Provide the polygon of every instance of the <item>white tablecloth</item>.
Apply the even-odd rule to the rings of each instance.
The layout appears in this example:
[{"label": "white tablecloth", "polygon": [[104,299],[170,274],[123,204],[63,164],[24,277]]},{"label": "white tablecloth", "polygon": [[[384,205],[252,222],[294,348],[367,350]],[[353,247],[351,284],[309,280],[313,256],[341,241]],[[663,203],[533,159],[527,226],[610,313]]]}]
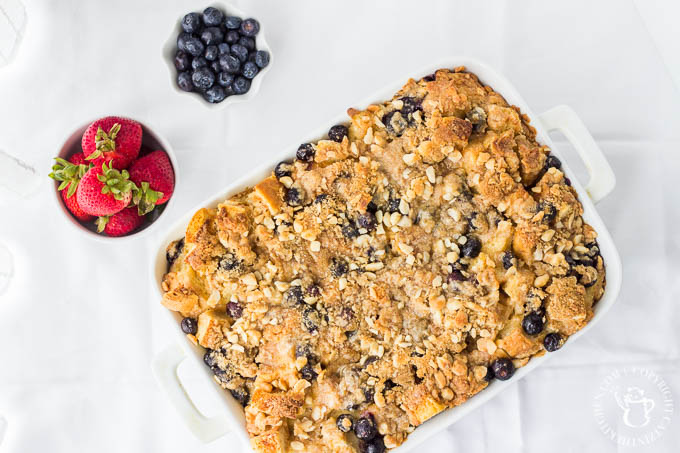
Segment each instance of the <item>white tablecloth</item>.
[{"label": "white tablecloth", "polygon": [[[651,21],[641,18],[641,6],[627,1],[513,2],[428,1],[237,2],[261,21],[276,59],[256,99],[216,112],[170,89],[168,69],[160,58],[160,49],[180,15],[205,5],[194,1],[139,2],[61,1],[27,1],[28,22],[25,37],[13,64],[0,70],[0,146],[46,174],[62,138],[87,119],[106,114],[128,115],[153,124],[174,145],[182,172],[174,208],[163,217],[166,226],[198,202],[319,124],[388,83],[446,55],[467,55],[482,59],[509,77],[537,113],[563,102],[572,106],[581,116],[610,160],[619,182],[615,191],[597,207],[619,248],[624,265],[624,281],[618,303],[594,330],[558,354],[553,360],[468,417],[424,444],[421,451],[464,452],[676,452],[680,443],[680,417],[677,407],[663,436],[649,446],[621,447],[602,434],[593,410],[598,387],[608,374],[636,365],[662,376],[676,405],[680,403],[680,188],[680,98],[671,74],[674,61],[664,60],[654,39],[671,36],[679,40],[677,28],[655,29],[678,18],[679,9],[655,1],[656,9],[667,12]],[[158,301],[149,296],[147,268],[150,240],[117,245],[95,243],[69,228],[56,210],[52,186],[47,180],[36,195],[21,200],[0,192],[0,239],[15,255],[15,274],[7,293],[0,297],[0,415],[8,421],[2,452],[244,452],[232,434],[203,446],[183,426],[153,382],[148,363],[173,337],[163,322]],[[201,401],[201,388],[192,388],[194,370],[186,367],[181,371],[192,393]],[[572,168],[584,168],[568,145],[560,141]],[[609,422],[624,430],[619,412],[613,411]],[[216,408],[203,399],[201,406],[210,415]],[[656,412],[664,404],[656,398]]]}]

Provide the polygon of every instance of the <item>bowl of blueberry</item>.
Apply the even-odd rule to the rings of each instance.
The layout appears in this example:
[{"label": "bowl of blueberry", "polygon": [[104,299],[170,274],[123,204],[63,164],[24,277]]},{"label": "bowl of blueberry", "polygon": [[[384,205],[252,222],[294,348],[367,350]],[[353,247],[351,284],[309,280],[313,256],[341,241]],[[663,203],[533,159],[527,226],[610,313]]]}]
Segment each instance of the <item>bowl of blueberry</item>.
[{"label": "bowl of blueberry", "polygon": [[220,3],[205,8],[202,12],[189,12],[179,20],[163,50],[163,57],[170,69],[172,88],[179,92],[188,93],[209,107],[220,108],[232,103],[248,100],[257,93],[263,78],[271,64],[271,54],[259,22],[231,5]]}]

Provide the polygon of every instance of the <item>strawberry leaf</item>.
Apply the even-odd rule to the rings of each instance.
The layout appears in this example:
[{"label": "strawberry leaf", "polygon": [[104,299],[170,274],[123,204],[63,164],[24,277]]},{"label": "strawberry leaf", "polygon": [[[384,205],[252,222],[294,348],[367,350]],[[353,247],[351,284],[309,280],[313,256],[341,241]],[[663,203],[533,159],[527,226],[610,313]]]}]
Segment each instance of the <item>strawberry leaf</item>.
[{"label": "strawberry leaf", "polygon": [[99,216],[95,222],[97,227],[97,232],[101,233],[102,232],[103,232],[110,218],[110,216]]},{"label": "strawberry leaf", "polygon": [[157,201],[163,197],[163,192],[152,190],[148,182],[141,182],[140,186],[133,193],[133,201],[138,207],[138,214],[142,216],[150,212],[155,208]]},{"label": "strawberry leaf", "polygon": [[91,167],[89,165],[81,164],[76,165],[62,158],[58,157],[54,159],[57,163],[52,167],[53,171],[48,175],[53,179],[61,182],[58,188],[59,191],[64,190],[68,185],[68,192],[67,196],[70,197],[76,191],[79,181]]}]

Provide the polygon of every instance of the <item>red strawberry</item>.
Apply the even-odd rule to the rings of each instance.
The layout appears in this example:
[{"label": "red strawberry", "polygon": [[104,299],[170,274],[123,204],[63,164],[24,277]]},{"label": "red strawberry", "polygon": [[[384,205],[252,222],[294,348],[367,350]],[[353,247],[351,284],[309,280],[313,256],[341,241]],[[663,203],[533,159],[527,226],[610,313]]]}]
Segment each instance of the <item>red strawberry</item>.
[{"label": "red strawberry", "polygon": [[105,117],[94,122],[87,128],[82,137],[81,145],[87,160],[91,161],[99,167],[103,162],[110,162],[115,169],[125,169],[138,156],[142,139],[142,128],[140,124],[131,119],[119,117]]},{"label": "red strawberry", "polygon": [[84,212],[96,216],[108,216],[116,213],[124,209],[130,202],[132,198],[132,192],[135,188],[134,184],[128,179],[130,174],[125,170],[119,171],[103,163],[104,164],[94,166],[85,173],[78,186],[76,194],[78,203]]},{"label": "red strawberry", "polygon": [[141,226],[144,222],[144,217],[139,215],[135,207],[130,207],[110,216],[99,217],[96,222],[98,228],[98,232],[103,232],[109,236],[117,237],[125,235],[132,232]]},{"label": "red strawberry", "polygon": [[143,215],[151,211],[156,205],[160,205],[168,201],[172,194],[174,189],[174,173],[172,165],[167,154],[161,150],[157,150],[146,155],[133,162],[129,170],[130,178],[137,186],[139,190],[135,194],[134,201],[139,207],[139,214]]},{"label": "red strawberry", "polygon": [[85,157],[83,153],[78,153],[71,156],[68,161],[60,158],[54,158],[58,162],[53,167],[53,171],[49,176],[56,180],[61,182],[58,188],[63,201],[69,211],[77,218],[82,221],[89,221],[94,217],[86,213],[80,208],[75,195],[80,180],[89,168],[85,161]]}]

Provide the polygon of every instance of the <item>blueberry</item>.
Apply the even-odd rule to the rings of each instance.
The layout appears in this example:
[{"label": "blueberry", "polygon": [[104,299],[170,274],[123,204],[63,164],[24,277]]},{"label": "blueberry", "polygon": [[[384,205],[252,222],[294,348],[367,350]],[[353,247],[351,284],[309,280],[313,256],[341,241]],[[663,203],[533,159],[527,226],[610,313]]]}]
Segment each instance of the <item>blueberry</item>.
[{"label": "blueberry", "polygon": [[188,317],[186,317],[182,319],[181,324],[181,330],[186,334],[196,334],[198,325],[196,319]]},{"label": "blueberry", "polygon": [[227,303],[226,307],[226,311],[229,316],[234,319],[238,319],[242,316],[243,312],[243,308],[240,303],[231,301],[233,302],[231,302]]},{"label": "blueberry", "polygon": [[220,86],[225,87],[229,86],[233,83],[234,79],[234,75],[224,72],[220,72],[217,77],[217,81]]},{"label": "blueberry", "polygon": [[187,33],[195,33],[200,29],[201,25],[201,19],[199,14],[195,12],[186,14],[182,19],[181,24],[182,29]]},{"label": "blueberry", "polygon": [[309,162],[314,159],[315,151],[313,147],[310,143],[302,143],[298,148],[296,154],[296,158],[300,161],[305,162]]},{"label": "blueberry", "polygon": [[494,372],[492,367],[488,365],[486,374],[483,379],[487,382],[489,382],[494,379]]},{"label": "blueberry", "polygon": [[230,52],[230,47],[228,43],[223,43],[225,42],[218,44],[217,48],[218,46],[219,55],[229,54]]},{"label": "blueberry", "polygon": [[474,258],[478,256],[481,250],[481,242],[476,238],[472,236],[469,236],[465,244],[460,247],[461,253],[462,256],[468,258]]},{"label": "blueberry", "polygon": [[232,30],[238,30],[240,27],[242,21],[241,18],[234,16],[227,16],[224,23],[227,29]]},{"label": "blueberry", "polygon": [[241,45],[250,51],[254,50],[255,48],[255,40],[252,38],[243,36],[239,39],[238,44]]},{"label": "blueberry", "polygon": [[206,66],[208,66],[208,62],[204,57],[200,56],[196,57],[192,60],[191,65],[192,69],[196,70],[197,69]]},{"label": "blueberry", "polygon": [[346,262],[342,260],[338,259],[333,259],[330,265],[330,271],[333,276],[337,278],[341,277],[348,272],[348,266]]},{"label": "blueberry", "polygon": [[403,107],[401,109],[402,115],[405,116],[418,110],[422,111],[422,99],[415,98],[413,97],[407,96],[400,99],[403,103]]},{"label": "blueberry", "polygon": [[292,172],[292,164],[284,161],[285,162],[281,162],[275,167],[274,172],[275,176],[280,179],[281,178],[285,176],[291,176]]},{"label": "blueberry", "polygon": [[312,352],[312,347],[308,344],[297,344],[295,350],[295,358],[305,357],[308,361],[308,363],[315,363],[318,361],[318,357]]},{"label": "blueberry", "polygon": [[180,256],[183,250],[185,241],[183,237],[181,239],[173,242],[169,245],[166,251],[166,259],[169,265],[172,265],[176,259]]},{"label": "blueberry", "polygon": [[207,7],[203,12],[203,21],[205,25],[210,26],[218,26],[223,22],[224,18],[224,14],[219,10],[213,7]]},{"label": "blueberry", "polygon": [[340,313],[340,317],[348,323],[352,320],[354,319],[355,314],[353,309],[349,307],[343,307]]},{"label": "blueberry", "polygon": [[230,390],[230,392],[234,398],[238,401],[241,406],[245,407],[248,403],[250,399],[250,396],[248,391],[245,387],[241,387],[233,390]]},{"label": "blueberry", "polygon": [[205,50],[205,46],[201,40],[196,37],[190,36],[184,42],[184,50],[193,56],[196,57],[202,54]]},{"label": "blueberry", "polygon": [[208,349],[204,355],[203,360],[206,365],[210,367],[212,367],[216,365],[216,361],[214,352],[215,351]]},{"label": "blueberry", "polygon": [[474,131],[480,133],[486,131],[487,121],[487,116],[485,111],[479,106],[476,106],[466,113],[466,118],[474,127]]},{"label": "blueberry", "polygon": [[210,45],[206,47],[204,54],[205,59],[209,61],[215,61],[219,55],[219,51],[217,46],[213,45]]},{"label": "blueberry", "polygon": [[320,323],[320,316],[318,312],[315,308],[307,306],[309,307],[305,308],[302,314],[302,323],[304,327],[308,332],[313,333],[317,331]]},{"label": "blueberry", "polygon": [[235,44],[231,46],[231,54],[237,57],[241,63],[243,63],[247,61],[248,53],[248,49],[240,44]]},{"label": "blueberry", "polygon": [[222,42],[224,38],[224,35],[221,29],[217,27],[208,27],[202,31],[200,36],[202,41],[207,45],[216,45]]},{"label": "blueberry", "polygon": [[177,77],[177,83],[180,89],[184,91],[191,92],[194,88],[190,71],[185,71],[179,73]]},{"label": "blueberry", "polygon": [[[368,403],[373,403],[374,399],[375,391],[373,387],[367,387],[362,389],[362,391],[364,394],[365,402]],[[356,424],[355,426],[355,432],[356,430]]]},{"label": "blueberry", "polygon": [[349,223],[347,223],[341,229],[343,236],[349,239],[353,239],[357,237],[358,237],[359,234],[357,229],[353,224]]},{"label": "blueberry", "polygon": [[331,127],[328,133],[330,140],[340,143],[348,134],[348,128],[343,125],[336,125]]},{"label": "blueberry", "polygon": [[398,212],[401,201],[401,199],[399,198],[390,198],[387,205],[387,210],[391,213]]},{"label": "blueberry", "polygon": [[310,382],[315,380],[318,375],[314,369],[310,365],[308,362],[300,371],[300,375],[301,373],[302,378]]},{"label": "blueberry", "polygon": [[251,17],[247,19],[243,20],[240,26],[240,32],[243,36],[252,37],[256,36],[259,31],[260,27],[259,22]]},{"label": "blueberry", "polygon": [[255,63],[251,62],[246,62],[243,67],[242,71],[242,75],[248,79],[252,79],[256,76],[259,71],[258,67]]},{"label": "blueberry", "polygon": [[302,197],[299,190],[295,188],[289,188],[284,195],[284,199],[288,205],[294,207],[302,205]]},{"label": "blueberry", "polygon": [[359,439],[364,440],[370,440],[376,437],[377,431],[374,420],[372,415],[370,414],[366,416],[359,419],[354,425],[354,430],[355,434]]},{"label": "blueberry", "polygon": [[191,62],[190,58],[185,51],[178,50],[175,55],[174,59],[174,63],[175,67],[178,71],[183,71],[187,70],[190,66]]},{"label": "blueberry", "polygon": [[323,193],[318,195],[317,195],[314,200],[313,203],[318,204],[323,202],[329,198],[328,194]]},{"label": "blueberry", "polygon": [[560,160],[556,157],[550,154],[546,160],[546,165],[545,163],[546,168],[555,168],[560,169],[562,165]]},{"label": "blueberry", "polygon": [[395,110],[388,113],[383,116],[382,121],[386,128],[389,133],[395,135],[400,136],[404,131],[408,125],[408,122],[404,118],[400,111]]},{"label": "blueberry", "polygon": [[364,228],[369,231],[371,231],[376,228],[376,220],[375,215],[369,212],[366,212],[358,216],[357,223],[360,228]]},{"label": "blueberry", "polygon": [[304,303],[304,298],[301,286],[292,286],[283,294],[284,301],[292,305],[296,304],[300,304]]},{"label": "blueberry", "polygon": [[491,363],[491,367],[494,373],[494,377],[500,380],[504,381],[510,379],[513,375],[515,371],[515,368],[511,360],[507,358],[500,358]]},{"label": "blueberry", "polygon": [[212,86],[215,80],[214,74],[209,68],[205,67],[200,67],[193,72],[192,77],[192,81],[195,87],[202,90],[206,90]]},{"label": "blueberry", "polygon": [[460,281],[465,281],[467,280],[460,270],[456,269],[453,269],[451,273],[447,276],[447,282],[450,284]]},{"label": "blueberry", "polygon": [[237,77],[233,85],[234,93],[239,95],[247,93],[250,88],[251,82],[247,79],[241,76]]},{"label": "blueberry", "polygon": [[240,263],[238,259],[232,254],[228,253],[219,260],[218,265],[220,270],[226,271],[230,271],[236,269]]},{"label": "blueberry", "polygon": [[224,41],[229,44],[233,44],[237,43],[240,38],[240,34],[236,31],[228,31],[226,35],[225,36]]},{"label": "blueberry", "polygon": [[336,425],[341,432],[346,433],[353,429],[353,420],[351,414],[341,414],[336,420]]},{"label": "blueberry", "polygon": [[222,70],[218,58],[217,60],[210,62],[209,66],[213,71],[214,73],[218,74],[223,71]]},{"label": "blueberry", "polygon": [[529,335],[535,335],[541,332],[544,326],[542,313],[536,312],[532,312],[525,316],[522,322],[522,326],[524,331]]},{"label": "blueberry", "polygon": [[223,101],[227,96],[227,95],[223,87],[218,85],[214,85],[205,91],[203,94],[204,99],[210,103],[219,103]]},{"label": "blueberry", "polygon": [[219,63],[222,71],[232,74],[237,74],[240,70],[240,61],[235,56],[231,55],[221,55],[219,58]]},{"label": "blueberry", "polygon": [[386,450],[382,437],[377,437],[369,441],[361,441],[359,444],[359,449],[360,453],[384,453]]},{"label": "blueberry", "polygon": [[262,68],[266,67],[269,63],[270,59],[270,56],[268,52],[264,50],[259,50],[253,55],[255,55],[254,60],[258,67]]},{"label": "blueberry", "polygon": [[372,201],[370,201],[366,206],[366,211],[371,213],[374,214],[377,212],[378,208],[376,204]]},{"label": "blueberry", "polygon": [[549,352],[553,352],[561,348],[562,344],[562,336],[558,333],[550,333],[545,336],[543,343],[545,348]]},{"label": "blueberry", "polygon": [[515,260],[515,256],[514,256],[513,252],[509,251],[503,253],[502,258],[502,263],[505,270],[509,269],[514,265],[513,260]]}]

